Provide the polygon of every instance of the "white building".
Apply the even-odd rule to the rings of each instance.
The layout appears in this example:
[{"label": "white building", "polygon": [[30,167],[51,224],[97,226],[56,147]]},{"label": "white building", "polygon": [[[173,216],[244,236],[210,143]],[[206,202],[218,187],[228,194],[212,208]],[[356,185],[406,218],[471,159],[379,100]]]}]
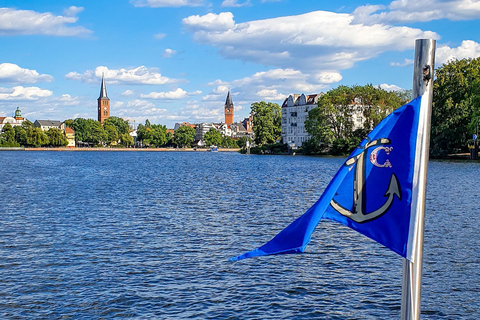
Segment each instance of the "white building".
[{"label": "white building", "polygon": [[204,139],[205,134],[211,129],[214,128],[212,129],[218,130],[216,126],[212,123],[199,123],[201,124],[196,124],[195,128],[196,132],[195,140],[198,141],[203,141]]},{"label": "white building", "polygon": [[13,117],[8,116],[6,117],[0,117],[0,132],[2,131],[4,126],[8,123],[13,127],[22,125],[22,123],[26,120],[21,116],[21,112],[19,108],[17,106],[17,110],[15,112],[15,116]]},{"label": "white building", "polygon": [[51,128],[55,128],[59,129],[64,130],[65,126],[61,121],[53,120],[36,120],[33,125],[36,127],[41,128],[42,131],[47,131]]},{"label": "white building", "polygon": [[283,143],[286,143],[293,147],[299,147],[310,138],[309,134],[305,131],[305,121],[308,117],[308,112],[317,106],[318,99],[323,93],[309,95],[299,94],[290,95],[288,98],[286,98],[282,106],[282,115],[281,134]]}]

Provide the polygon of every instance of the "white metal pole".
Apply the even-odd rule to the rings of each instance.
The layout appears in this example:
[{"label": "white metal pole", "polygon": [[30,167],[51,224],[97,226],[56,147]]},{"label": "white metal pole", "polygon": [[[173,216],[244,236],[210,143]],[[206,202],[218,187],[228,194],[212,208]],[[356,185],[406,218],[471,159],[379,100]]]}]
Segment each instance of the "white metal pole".
[{"label": "white metal pole", "polygon": [[417,142],[417,157],[415,161],[418,165],[414,174],[413,189],[412,196],[417,199],[412,200],[412,210],[416,210],[416,220],[414,221],[415,229],[413,239],[413,262],[404,258],[403,269],[402,291],[401,320],[416,320],[420,318],[421,291],[423,248],[424,224],[424,219],[426,195],[427,172],[429,157],[430,128],[431,118],[431,111],[433,96],[433,84],[435,52],[435,45],[436,41],[431,39],[418,39],[415,44],[415,54],[413,84],[413,99],[423,94],[419,125],[420,129],[418,133],[419,135]]}]

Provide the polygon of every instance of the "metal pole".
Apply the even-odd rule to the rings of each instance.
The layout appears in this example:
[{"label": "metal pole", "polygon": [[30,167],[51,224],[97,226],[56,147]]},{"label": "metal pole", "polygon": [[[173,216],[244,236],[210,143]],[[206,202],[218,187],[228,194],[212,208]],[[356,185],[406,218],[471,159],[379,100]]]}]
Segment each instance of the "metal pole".
[{"label": "metal pole", "polygon": [[431,111],[433,96],[433,84],[435,52],[435,45],[436,41],[431,39],[418,39],[415,44],[415,54],[413,84],[413,98],[423,95],[420,114],[415,164],[416,168],[414,173],[414,177],[412,195],[414,199],[412,202],[412,211],[415,210],[416,214],[411,216],[416,218],[411,222],[414,226],[413,245],[412,249],[413,261],[404,259],[403,268],[402,293],[401,320],[415,320],[420,318],[421,289],[422,271],[423,247],[424,224],[427,172],[429,157],[430,127],[431,121]]}]

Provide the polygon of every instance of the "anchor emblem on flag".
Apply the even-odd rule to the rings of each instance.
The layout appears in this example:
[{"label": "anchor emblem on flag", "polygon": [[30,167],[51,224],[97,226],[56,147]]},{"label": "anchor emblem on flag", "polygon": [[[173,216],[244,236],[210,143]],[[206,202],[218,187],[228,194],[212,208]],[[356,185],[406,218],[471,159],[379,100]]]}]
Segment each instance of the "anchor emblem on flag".
[{"label": "anchor emblem on flag", "polygon": [[375,146],[379,146],[373,150],[370,156],[370,162],[377,167],[382,168],[393,167],[388,159],[383,164],[379,164],[377,156],[378,152],[383,150],[388,155],[393,148],[383,146],[391,143],[390,139],[382,138],[367,142],[362,152],[350,158],[345,162],[345,166],[352,166],[355,164],[353,196],[353,211],[348,210],[341,205],[333,198],[329,204],[339,213],[358,223],[364,223],[379,218],[389,210],[393,203],[395,195],[400,201],[402,197],[400,185],[396,176],[392,173],[388,187],[385,193],[387,199],[381,207],[371,212],[367,212],[366,207],[367,198],[366,187],[366,165],[368,161],[365,160],[368,149]]}]

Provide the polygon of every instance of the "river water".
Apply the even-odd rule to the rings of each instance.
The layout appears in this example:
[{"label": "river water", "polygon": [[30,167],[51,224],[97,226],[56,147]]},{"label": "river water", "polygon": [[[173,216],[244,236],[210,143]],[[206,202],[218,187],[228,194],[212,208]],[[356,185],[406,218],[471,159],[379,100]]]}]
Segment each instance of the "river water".
[{"label": "river water", "polygon": [[[324,319],[398,319],[400,311],[402,260],[398,255],[354,231],[333,222],[324,221],[320,223],[305,254],[255,258],[232,263],[227,259],[263,244],[311,206],[318,198],[344,159],[291,156],[247,156],[234,153],[178,152],[8,152],[0,152],[0,319],[7,319]],[[429,166],[422,299],[422,319],[480,319],[480,224],[474,217],[479,214],[480,162],[431,162]]]}]

